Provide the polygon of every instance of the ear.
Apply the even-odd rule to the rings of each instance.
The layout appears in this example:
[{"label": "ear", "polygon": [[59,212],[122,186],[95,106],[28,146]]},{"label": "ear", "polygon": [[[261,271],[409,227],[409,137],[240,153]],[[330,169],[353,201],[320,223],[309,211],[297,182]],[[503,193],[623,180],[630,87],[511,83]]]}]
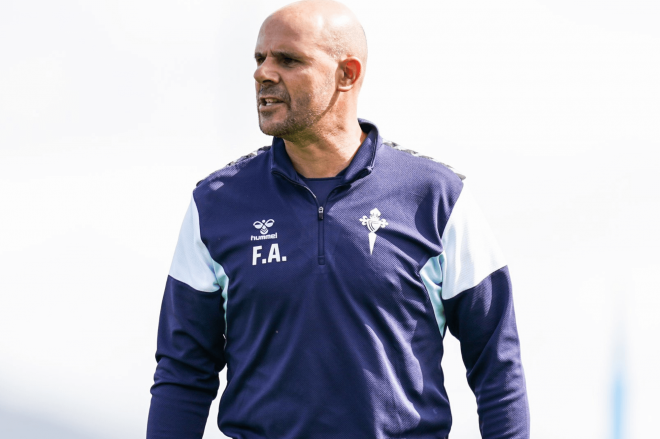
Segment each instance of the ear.
[{"label": "ear", "polygon": [[340,62],[338,68],[338,79],[337,90],[341,92],[346,92],[351,90],[357,83],[363,73],[363,66],[361,61],[355,57],[348,57]]}]

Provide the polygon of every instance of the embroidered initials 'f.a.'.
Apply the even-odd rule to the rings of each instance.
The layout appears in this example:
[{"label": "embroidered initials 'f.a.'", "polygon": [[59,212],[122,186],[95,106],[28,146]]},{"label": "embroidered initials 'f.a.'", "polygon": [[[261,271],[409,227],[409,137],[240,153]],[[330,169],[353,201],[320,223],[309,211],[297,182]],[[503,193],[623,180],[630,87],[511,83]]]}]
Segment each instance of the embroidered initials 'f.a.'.
[{"label": "embroidered initials 'f.a.'", "polygon": [[279,247],[277,243],[271,245],[269,253],[267,258],[262,258],[261,249],[262,251],[263,246],[257,246],[253,247],[252,261],[252,265],[256,265],[260,259],[262,265],[263,264],[274,262],[287,262],[287,256],[281,256]]}]

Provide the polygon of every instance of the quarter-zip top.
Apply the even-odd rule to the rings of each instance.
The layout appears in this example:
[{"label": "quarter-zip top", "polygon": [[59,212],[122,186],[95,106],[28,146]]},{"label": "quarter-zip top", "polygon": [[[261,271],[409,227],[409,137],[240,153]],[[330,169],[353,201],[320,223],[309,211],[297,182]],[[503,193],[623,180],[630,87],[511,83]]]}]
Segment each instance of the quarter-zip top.
[{"label": "quarter-zip top", "polygon": [[[349,186],[351,181],[355,181],[368,175],[373,164],[374,150],[378,141],[377,131],[372,130],[358,150],[354,159],[349,166],[336,177],[312,179],[301,177],[294,169],[289,157],[285,150],[284,143],[281,139],[276,139],[273,146],[274,148],[272,172],[293,184],[305,189],[302,193],[306,195],[311,195],[314,201],[318,219],[318,265],[325,265],[325,235],[326,223],[324,219],[332,195],[337,193],[341,188]],[[324,192],[324,196],[318,197],[311,186],[315,186]],[[320,186],[328,182],[335,186],[331,188]],[[351,179],[344,178],[349,174],[353,175]],[[354,162],[362,167],[353,166]]]},{"label": "quarter-zip top", "polygon": [[[318,261],[319,265],[325,265],[325,248],[324,243],[325,239],[324,222],[323,223],[325,206],[330,195],[339,187],[340,183],[338,183],[341,178],[340,177],[336,177],[329,179],[318,179],[319,180],[332,180],[337,182],[338,186],[333,188],[321,197],[318,197],[315,192],[308,186],[311,184],[317,179],[307,179],[303,178],[296,181],[291,180],[290,178],[279,171],[275,170],[274,174],[278,175],[295,185],[304,188],[306,193],[307,193],[313,197],[319,222],[318,225]],[[326,188],[318,188],[322,190]]]},{"label": "quarter-zip top", "polygon": [[361,438],[441,439],[450,435],[451,415],[442,371],[443,339],[448,328],[460,341],[469,384],[475,392],[483,437],[528,439],[527,405],[508,269],[471,198],[469,181],[442,164],[381,139],[374,124],[360,120],[367,137],[327,198],[321,201],[292,165],[282,140],[274,137],[272,145],[240,159],[202,180],[194,191],[181,230],[165,289],[158,334],[157,366],[148,426],[148,439],[202,437],[210,404],[219,388],[218,372],[227,366],[227,384],[220,401],[218,424],[224,435],[239,439]]}]

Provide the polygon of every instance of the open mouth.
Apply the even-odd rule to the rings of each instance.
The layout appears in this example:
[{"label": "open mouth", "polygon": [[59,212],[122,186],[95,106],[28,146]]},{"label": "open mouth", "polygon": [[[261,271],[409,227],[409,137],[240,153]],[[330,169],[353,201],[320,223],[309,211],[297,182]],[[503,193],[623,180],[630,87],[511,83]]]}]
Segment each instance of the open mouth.
[{"label": "open mouth", "polygon": [[278,104],[284,103],[283,101],[277,98],[269,97],[265,98],[259,98],[259,104],[260,106],[269,107]]}]

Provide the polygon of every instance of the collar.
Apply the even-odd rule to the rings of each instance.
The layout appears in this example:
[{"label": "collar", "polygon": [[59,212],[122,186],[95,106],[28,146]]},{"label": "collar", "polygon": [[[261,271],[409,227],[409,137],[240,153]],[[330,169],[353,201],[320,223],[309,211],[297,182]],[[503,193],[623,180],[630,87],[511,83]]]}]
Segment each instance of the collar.
[{"label": "collar", "polygon": [[[364,119],[358,119],[362,131],[367,133],[367,136],[358,149],[350,164],[346,169],[341,184],[347,184],[371,174],[375,162],[376,152],[382,143],[382,139],[379,134],[376,125]],[[274,137],[272,142],[271,155],[271,172],[282,174],[290,180],[298,183],[302,183],[300,178],[294,168],[285,148],[284,140],[278,137]]]}]

